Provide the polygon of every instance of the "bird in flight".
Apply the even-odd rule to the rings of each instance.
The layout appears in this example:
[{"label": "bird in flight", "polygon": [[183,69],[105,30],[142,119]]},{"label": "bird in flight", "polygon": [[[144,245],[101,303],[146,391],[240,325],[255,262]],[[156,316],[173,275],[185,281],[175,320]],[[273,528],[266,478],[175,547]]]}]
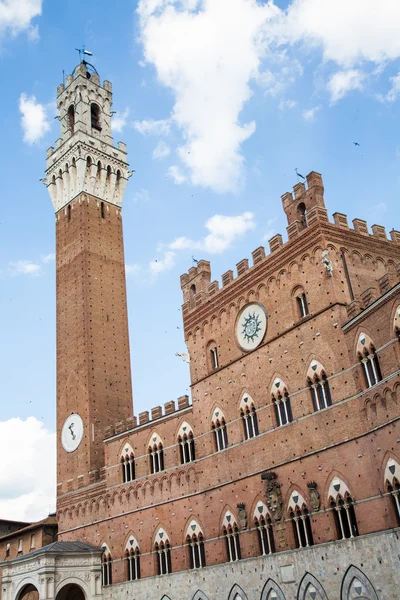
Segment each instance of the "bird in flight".
[{"label": "bird in flight", "polygon": [[353,143],[355,146],[359,146],[361,145],[357,142],[353,142]]}]

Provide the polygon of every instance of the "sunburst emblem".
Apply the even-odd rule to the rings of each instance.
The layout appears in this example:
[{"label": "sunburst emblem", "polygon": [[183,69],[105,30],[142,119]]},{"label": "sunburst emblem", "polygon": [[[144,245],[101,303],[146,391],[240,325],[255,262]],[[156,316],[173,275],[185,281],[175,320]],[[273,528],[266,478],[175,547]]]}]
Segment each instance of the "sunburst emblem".
[{"label": "sunburst emblem", "polygon": [[242,326],[243,330],[242,329],[243,339],[249,342],[254,342],[255,338],[259,338],[258,334],[262,329],[261,325],[261,321],[258,314],[257,316],[255,311],[251,314],[249,311],[248,318],[244,317],[244,322]]}]

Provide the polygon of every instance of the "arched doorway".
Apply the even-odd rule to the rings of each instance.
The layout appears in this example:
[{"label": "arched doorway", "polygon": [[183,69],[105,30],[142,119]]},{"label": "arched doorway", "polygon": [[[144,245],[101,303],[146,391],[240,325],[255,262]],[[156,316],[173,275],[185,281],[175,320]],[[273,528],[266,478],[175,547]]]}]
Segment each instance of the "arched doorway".
[{"label": "arched doorway", "polygon": [[28,585],[24,586],[18,595],[18,600],[39,600],[39,593],[36,587],[32,584],[26,584]]},{"label": "arched doorway", "polygon": [[61,588],[56,597],[56,600],[85,600],[85,595],[81,587],[74,583],[70,583]]}]

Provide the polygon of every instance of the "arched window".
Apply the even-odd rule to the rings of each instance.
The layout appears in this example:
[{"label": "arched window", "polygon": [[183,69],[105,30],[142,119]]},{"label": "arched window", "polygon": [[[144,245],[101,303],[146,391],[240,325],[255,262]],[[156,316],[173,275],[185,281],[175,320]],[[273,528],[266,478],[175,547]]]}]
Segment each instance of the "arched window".
[{"label": "arched window", "polygon": [[67,218],[69,222],[71,219],[71,205],[69,204],[67,208]]},{"label": "arched window", "polygon": [[103,201],[102,201],[100,206],[101,208],[101,218],[104,219],[105,217],[105,206]]},{"label": "arched window", "polygon": [[150,467],[150,472],[153,474],[164,470],[164,458],[163,445],[161,439],[157,434],[153,434],[149,447]]},{"label": "arched window", "polygon": [[241,401],[240,406],[240,412],[243,424],[245,438],[246,440],[254,437],[259,434],[258,427],[258,423],[256,411],[254,403],[252,399],[248,394],[244,394]]},{"label": "arched window", "polygon": [[213,370],[217,369],[219,366],[218,357],[218,353],[217,348],[218,347],[214,346],[210,348],[210,352],[212,369]]},{"label": "arched window", "polygon": [[216,451],[220,451],[225,449],[228,445],[228,438],[226,425],[224,417],[221,411],[217,408],[214,412],[212,422],[212,429],[214,434],[214,438]]},{"label": "arched window", "polygon": [[223,524],[223,532],[225,537],[227,553],[227,557],[229,562],[234,562],[241,559],[241,554],[239,534],[239,530],[237,524],[230,512],[226,512]]},{"label": "arched window", "polygon": [[100,110],[99,106],[95,103],[91,103],[91,127],[96,130],[101,131],[100,118]]},{"label": "arched window", "polygon": [[195,460],[195,450],[194,437],[193,432],[190,426],[185,422],[181,426],[178,435],[178,441],[180,454],[180,458],[181,464],[185,464],[191,462]]},{"label": "arched window", "polygon": [[122,478],[124,483],[132,481],[135,479],[135,467],[134,454],[131,447],[128,443],[124,448],[122,453],[121,458]]},{"label": "arched window", "polygon": [[325,372],[321,364],[317,361],[313,360],[310,365],[307,375],[309,385],[314,409],[316,411],[326,408],[332,405],[332,401],[330,392],[329,383]]},{"label": "arched window", "polygon": [[301,230],[307,227],[308,225],[307,218],[307,214],[306,207],[304,202],[302,202],[297,206],[297,211],[298,219],[300,223],[300,228]]},{"label": "arched window", "polygon": [[130,536],[126,545],[125,553],[126,567],[126,578],[128,581],[132,581],[140,579],[141,575],[140,570],[140,552],[138,544],[136,540],[133,536]]},{"label": "arched window", "polygon": [[277,424],[277,426],[281,426],[293,421],[293,418],[291,406],[290,397],[286,387],[280,379],[275,379],[273,386],[272,393],[272,400],[274,404]]},{"label": "arched window", "polygon": [[303,292],[296,296],[296,300],[299,314],[300,318],[303,318],[309,314],[309,310],[306,296],[304,292]]},{"label": "arched window", "polygon": [[194,569],[201,568],[206,566],[206,557],[205,552],[204,539],[203,534],[200,527],[197,522],[193,520],[189,525],[187,531],[186,536],[186,540],[188,545],[190,569]]},{"label": "arched window", "polygon": [[386,464],[385,475],[385,486],[390,494],[393,503],[393,507],[395,512],[397,523],[400,527],[400,465],[394,460],[391,457]]},{"label": "arched window", "polygon": [[102,544],[102,550],[103,552],[101,561],[102,565],[101,576],[102,574],[102,586],[112,585],[112,559],[110,551],[107,544]]},{"label": "arched window", "polygon": [[168,536],[166,532],[161,528],[160,528],[157,533],[156,537],[155,548],[157,563],[157,575],[164,575],[172,572],[171,561],[171,548]]},{"label": "arched window", "polygon": [[399,305],[396,310],[394,318],[394,328],[395,334],[397,338],[399,341],[400,343],[400,305]]},{"label": "arched window", "polygon": [[71,104],[67,112],[67,118],[68,128],[70,131],[72,136],[73,133],[74,135],[75,117],[75,111],[74,106],[75,105]]},{"label": "arched window", "polygon": [[272,520],[265,504],[261,501],[259,501],[254,512],[254,521],[257,532],[259,545],[260,555],[268,555],[275,552],[275,545],[273,533]]},{"label": "arched window", "polygon": [[305,548],[313,545],[313,538],[310,518],[308,509],[304,499],[298,491],[294,491],[291,495],[289,506],[289,513],[293,526],[293,530],[297,548]]},{"label": "arched window", "polygon": [[378,357],[374,346],[371,339],[365,333],[360,333],[357,349],[359,358],[362,366],[366,388],[372,387],[382,379]]},{"label": "arched window", "polygon": [[354,504],[349,491],[345,483],[336,477],[332,481],[329,489],[328,496],[330,500],[330,504],[334,516],[338,539],[352,538],[358,536],[358,531],[356,517],[354,508]]}]

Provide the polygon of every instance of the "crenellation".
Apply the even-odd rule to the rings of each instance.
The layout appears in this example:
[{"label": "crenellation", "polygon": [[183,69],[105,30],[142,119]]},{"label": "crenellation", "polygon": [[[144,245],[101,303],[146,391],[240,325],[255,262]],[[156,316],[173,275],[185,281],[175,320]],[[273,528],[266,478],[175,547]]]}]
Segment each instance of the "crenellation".
[{"label": "crenellation", "polygon": [[266,258],[265,252],[265,248],[262,246],[260,246],[252,252],[253,265],[257,264]]},{"label": "crenellation", "polygon": [[361,234],[364,235],[369,235],[368,227],[366,221],[361,219],[356,218],[352,220],[353,226],[353,227],[356,232]]},{"label": "crenellation", "polygon": [[208,289],[208,295],[211,296],[218,292],[219,290],[219,282],[216,280],[209,284]]},{"label": "crenellation", "polygon": [[293,188],[294,198],[296,200],[302,197],[306,192],[306,188],[304,183],[300,182],[296,183]]},{"label": "crenellation", "polygon": [[184,395],[178,398],[178,410],[180,410],[189,407],[189,397],[188,395]]},{"label": "crenellation", "polygon": [[164,405],[164,410],[165,416],[169,415],[175,412],[176,408],[175,407],[175,402],[172,400],[167,402]]},{"label": "crenellation", "polygon": [[269,246],[271,254],[272,253],[279,250],[283,245],[283,241],[282,236],[281,234],[276,234],[276,235],[272,237],[269,241]]},{"label": "crenellation", "polygon": [[161,406],[157,406],[151,409],[151,419],[153,420],[161,418],[163,416],[162,413],[162,408]]},{"label": "crenellation", "polygon": [[148,422],[149,420],[149,411],[144,411],[140,413],[139,414],[139,425],[142,425]]},{"label": "crenellation", "polygon": [[222,277],[222,287],[224,287],[226,286],[233,281],[234,277],[233,276],[233,271],[231,270],[229,270],[223,274]]},{"label": "crenellation", "polygon": [[380,225],[375,224],[371,226],[372,234],[372,235],[378,238],[383,240],[387,240],[387,237],[385,227]]},{"label": "crenellation", "polygon": [[295,238],[301,233],[302,229],[301,224],[299,220],[297,220],[288,225],[286,229],[287,230],[288,240],[291,241]]},{"label": "crenellation", "polygon": [[390,236],[392,241],[397,244],[400,244],[400,231],[398,231],[394,229],[393,228],[390,232]]},{"label": "crenellation", "polygon": [[329,220],[327,210],[325,207],[321,207],[316,205],[312,207],[309,211],[307,215],[307,223],[309,227],[317,221],[329,222]]},{"label": "crenellation", "polygon": [[333,215],[335,225],[342,228],[347,229],[349,228],[347,219],[347,215],[343,214],[344,213],[335,212]]},{"label": "crenellation", "polygon": [[361,299],[363,307],[363,308],[367,308],[369,306],[377,299],[378,295],[378,293],[375,287],[371,286],[365,290],[361,293]]},{"label": "crenellation", "polygon": [[238,262],[236,266],[237,270],[237,276],[239,276],[241,275],[249,269],[249,262],[247,258],[245,258]]}]

